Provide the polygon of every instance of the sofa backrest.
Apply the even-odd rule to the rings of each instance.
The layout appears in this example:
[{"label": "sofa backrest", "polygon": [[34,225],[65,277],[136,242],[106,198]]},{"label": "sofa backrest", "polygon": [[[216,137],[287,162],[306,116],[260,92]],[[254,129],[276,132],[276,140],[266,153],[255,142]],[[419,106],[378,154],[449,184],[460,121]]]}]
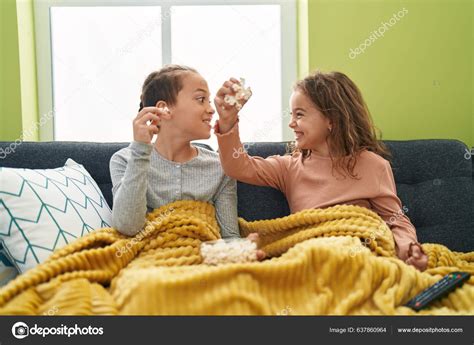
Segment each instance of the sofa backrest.
[{"label": "sofa backrest", "polygon": [[[417,229],[419,241],[441,243],[456,251],[474,251],[474,179],[472,157],[464,144],[455,140],[414,140],[412,141],[385,141],[393,154],[392,165],[398,193],[403,205],[408,209],[407,214]],[[36,169],[43,169],[61,167],[69,157],[83,165],[98,184],[108,203],[112,206],[111,182],[109,168],[109,162],[112,155],[121,148],[126,147],[129,143],[59,142],[24,142],[20,144],[9,142],[0,142],[0,166]],[[279,191],[272,188],[254,186],[238,182],[238,215],[248,220],[266,219],[288,215],[289,209],[284,195]],[[264,157],[277,154],[286,154],[286,143],[261,143],[247,143],[249,154]],[[14,152],[3,154],[8,147]]]},{"label": "sofa backrest", "polygon": [[[282,192],[273,188],[250,185],[239,181],[237,185],[238,191],[238,212],[239,216],[247,220],[270,219],[289,215],[290,211],[286,198]],[[287,152],[287,142],[250,142],[243,144],[249,154],[253,156],[259,156],[265,158],[272,155],[283,155]]]},{"label": "sofa backrest", "polygon": [[403,204],[407,206],[409,216],[416,228],[421,241],[426,242],[441,243],[453,250],[462,251],[474,251],[474,190],[472,157],[469,153],[469,149],[461,142],[454,140],[419,140],[415,141],[386,141],[393,154],[392,168],[395,176],[398,192]]}]

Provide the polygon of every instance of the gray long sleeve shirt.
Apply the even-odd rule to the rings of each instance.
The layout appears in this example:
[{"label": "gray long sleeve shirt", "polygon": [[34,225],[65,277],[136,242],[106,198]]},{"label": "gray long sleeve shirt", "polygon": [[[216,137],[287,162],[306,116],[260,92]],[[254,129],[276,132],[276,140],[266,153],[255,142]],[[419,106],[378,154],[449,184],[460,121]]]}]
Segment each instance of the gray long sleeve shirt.
[{"label": "gray long sleeve shirt", "polygon": [[223,238],[232,237],[240,237],[237,214],[237,204],[236,181],[225,175],[221,166],[218,153],[196,146],[199,155],[184,163],[179,163],[170,161],[161,156],[151,145],[134,141],[127,147],[118,151],[111,157],[110,164],[113,197],[112,222],[113,227],[125,235],[131,236],[141,231],[145,223],[145,216],[147,212],[171,202],[179,200],[198,200],[211,203],[216,208],[216,217]]}]

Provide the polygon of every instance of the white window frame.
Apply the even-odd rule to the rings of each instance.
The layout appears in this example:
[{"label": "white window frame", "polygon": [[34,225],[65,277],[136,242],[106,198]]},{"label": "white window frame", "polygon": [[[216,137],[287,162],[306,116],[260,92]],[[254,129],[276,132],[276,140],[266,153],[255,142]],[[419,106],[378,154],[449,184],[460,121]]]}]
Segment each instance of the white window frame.
[{"label": "white window frame", "polygon": [[[288,102],[291,91],[291,86],[297,77],[297,23],[296,19],[297,5],[295,0],[34,0],[35,29],[38,91],[39,116],[53,113],[52,121],[48,121],[39,130],[40,141],[55,141],[54,131],[53,92],[50,14],[52,6],[78,7],[107,6],[162,6],[161,13],[168,13],[171,6],[239,5],[280,5],[281,11],[281,79],[282,141],[291,140],[292,134],[288,126]],[[162,21],[162,64],[171,63],[171,20]]]}]

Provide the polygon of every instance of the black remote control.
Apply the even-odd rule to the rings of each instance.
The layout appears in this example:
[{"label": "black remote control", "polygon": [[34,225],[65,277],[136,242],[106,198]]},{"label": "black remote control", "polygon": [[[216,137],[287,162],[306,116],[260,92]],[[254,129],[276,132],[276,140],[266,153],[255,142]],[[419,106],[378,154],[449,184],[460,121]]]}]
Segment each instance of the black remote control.
[{"label": "black remote control", "polygon": [[417,295],[406,304],[404,305],[418,311],[426,307],[432,302],[445,296],[468,280],[470,276],[470,274],[466,272],[451,272],[445,276],[440,280],[434,284]]}]

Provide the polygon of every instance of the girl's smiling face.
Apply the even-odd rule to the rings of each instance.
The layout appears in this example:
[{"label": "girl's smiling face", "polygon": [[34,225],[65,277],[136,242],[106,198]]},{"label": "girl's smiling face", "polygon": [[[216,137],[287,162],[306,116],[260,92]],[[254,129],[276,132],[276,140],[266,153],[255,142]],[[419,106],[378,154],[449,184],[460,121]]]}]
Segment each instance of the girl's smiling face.
[{"label": "girl's smiling face", "polygon": [[296,148],[301,149],[316,150],[326,144],[326,140],[330,132],[331,123],[329,119],[324,116],[314,105],[308,96],[299,90],[295,90],[292,94],[290,98],[291,118],[289,126],[294,132],[295,136],[295,144]]}]

